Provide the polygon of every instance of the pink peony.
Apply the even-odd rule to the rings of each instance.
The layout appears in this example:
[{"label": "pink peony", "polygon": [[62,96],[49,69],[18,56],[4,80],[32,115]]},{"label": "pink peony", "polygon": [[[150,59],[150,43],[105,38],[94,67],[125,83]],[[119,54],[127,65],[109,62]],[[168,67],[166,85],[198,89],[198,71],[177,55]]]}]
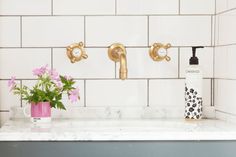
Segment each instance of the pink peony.
[{"label": "pink peony", "polygon": [[39,68],[34,69],[33,71],[33,75],[37,76],[41,76],[45,74],[48,70],[47,67],[49,66],[47,65],[44,66]]},{"label": "pink peony", "polygon": [[72,103],[75,103],[79,98],[79,89],[77,86],[77,88],[70,91],[69,94],[69,98]]},{"label": "pink peony", "polygon": [[8,81],[8,86],[10,89],[10,91],[12,91],[16,85],[15,79],[17,78],[15,77],[11,77],[11,80]]}]

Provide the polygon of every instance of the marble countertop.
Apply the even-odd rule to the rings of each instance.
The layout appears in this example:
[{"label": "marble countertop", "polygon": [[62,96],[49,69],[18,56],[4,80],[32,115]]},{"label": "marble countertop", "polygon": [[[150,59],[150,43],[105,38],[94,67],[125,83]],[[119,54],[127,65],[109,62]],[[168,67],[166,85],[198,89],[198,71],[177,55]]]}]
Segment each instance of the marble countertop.
[{"label": "marble countertop", "polygon": [[136,119],[102,120],[82,119],[55,119],[49,124],[34,124],[25,119],[19,119],[15,120],[12,120],[4,124],[0,130],[0,141],[148,141],[152,141],[163,140],[167,141],[171,140],[236,140],[236,124],[233,124],[218,120],[210,120],[188,121],[181,119],[148,119],[144,120]]}]

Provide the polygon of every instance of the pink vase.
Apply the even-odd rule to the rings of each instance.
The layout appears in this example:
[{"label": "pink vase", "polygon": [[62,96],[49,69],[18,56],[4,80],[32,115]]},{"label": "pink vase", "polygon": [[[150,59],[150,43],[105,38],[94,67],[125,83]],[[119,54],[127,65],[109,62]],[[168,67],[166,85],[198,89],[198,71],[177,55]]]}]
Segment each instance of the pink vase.
[{"label": "pink vase", "polygon": [[31,103],[31,121],[34,122],[50,122],[51,120],[51,109],[50,102],[41,102],[37,103]]}]

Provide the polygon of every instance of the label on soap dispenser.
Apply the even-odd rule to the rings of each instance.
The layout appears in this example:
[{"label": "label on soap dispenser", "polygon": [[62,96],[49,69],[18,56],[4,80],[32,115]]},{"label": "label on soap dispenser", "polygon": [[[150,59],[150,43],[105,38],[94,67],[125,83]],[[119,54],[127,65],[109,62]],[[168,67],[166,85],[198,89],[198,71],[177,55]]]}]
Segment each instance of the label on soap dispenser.
[{"label": "label on soap dispenser", "polygon": [[202,115],[202,102],[203,104],[202,95],[202,75],[201,70],[196,67],[198,66],[190,66],[186,71],[185,90],[185,118],[188,119],[201,119]]}]

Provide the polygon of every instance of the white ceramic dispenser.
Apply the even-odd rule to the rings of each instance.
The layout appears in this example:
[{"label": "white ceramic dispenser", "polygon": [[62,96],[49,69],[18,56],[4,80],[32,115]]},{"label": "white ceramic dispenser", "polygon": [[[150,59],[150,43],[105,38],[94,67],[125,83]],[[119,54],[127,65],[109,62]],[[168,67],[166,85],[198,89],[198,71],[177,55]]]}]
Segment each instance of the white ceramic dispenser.
[{"label": "white ceramic dispenser", "polygon": [[199,61],[197,57],[196,56],[196,49],[201,48],[205,48],[201,46],[196,46],[198,47],[192,47],[192,56],[189,61],[189,66],[186,70],[185,88],[185,119],[201,119],[202,117],[202,102],[203,104],[202,95],[202,82],[203,78],[201,69],[199,67]]}]

